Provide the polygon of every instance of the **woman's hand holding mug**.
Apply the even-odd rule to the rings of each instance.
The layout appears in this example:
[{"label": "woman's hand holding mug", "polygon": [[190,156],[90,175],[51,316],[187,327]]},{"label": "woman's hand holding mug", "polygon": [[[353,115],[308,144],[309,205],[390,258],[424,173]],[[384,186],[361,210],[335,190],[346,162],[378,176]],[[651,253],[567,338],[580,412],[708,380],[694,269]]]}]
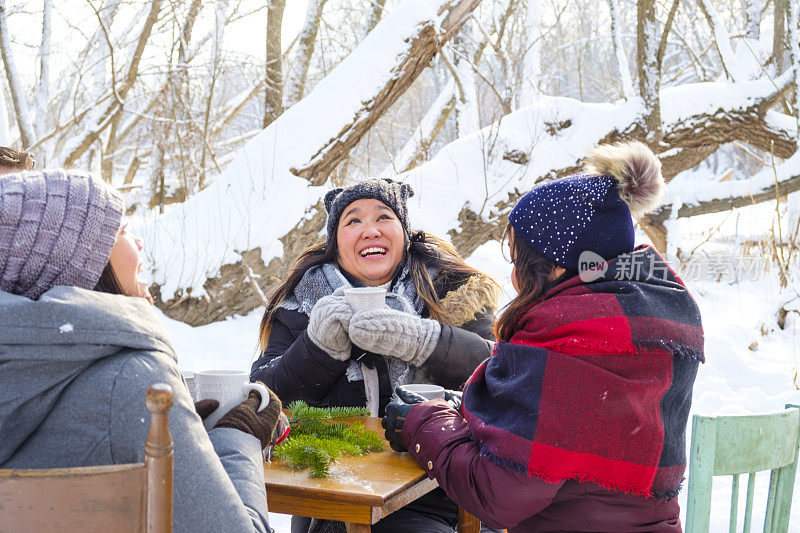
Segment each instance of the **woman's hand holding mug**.
[{"label": "woman's hand holding mug", "polygon": [[225,414],[247,399],[250,391],[258,391],[260,400],[256,411],[261,411],[268,406],[270,399],[269,390],[261,383],[250,383],[248,374],[241,371],[218,370],[220,371],[204,371],[195,373],[195,387],[197,400],[216,400],[220,406],[203,419],[206,430],[210,430]]},{"label": "woman's hand holding mug", "polygon": [[309,324],[306,331],[310,340],[334,359],[344,361],[350,358],[352,347],[348,333],[349,323],[354,311],[340,288],[332,294],[319,299],[314,306],[309,317]]}]

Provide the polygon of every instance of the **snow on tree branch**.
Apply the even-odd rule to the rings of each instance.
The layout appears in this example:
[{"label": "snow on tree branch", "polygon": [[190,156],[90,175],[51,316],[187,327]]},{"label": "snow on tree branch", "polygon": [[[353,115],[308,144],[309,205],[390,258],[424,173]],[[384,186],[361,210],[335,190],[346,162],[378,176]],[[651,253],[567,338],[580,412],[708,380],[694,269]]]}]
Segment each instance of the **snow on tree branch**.
[{"label": "snow on tree branch", "polygon": [[631,77],[627,56],[622,41],[620,33],[620,28],[621,24],[619,3],[618,0],[608,0],[610,12],[612,40],[616,61],[622,84],[623,94],[626,99],[630,100],[636,96]]},{"label": "snow on tree branch", "polygon": [[[292,167],[293,173],[309,180],[315,185],[323,184],[334,169],[347,155],[361,138],[402,94],[428,65],[441,46],[459,30],[480,0],[460,0],[454,5],[453,1],[439,0],[424,2],[408,0],[392,12],[391,18],[399,20],[399,13],[412,5],[418,5],[413,17],[417,21],[413,31],[409,33],[402,50],[395,48],[390,71],[386,72],[385,55],[373,53],[376,48],[387,48],[385,34],[390,25],[385,24],[386,19],[378,24],[346,61],[352,62],[357,61],[362,65],[362,72],[354,74],[352,79],[359,80],[365,76],[374,79],[374,72],[383,78],[368,83],[366,90],[353,91],[361,95],[358,108],[351,108],[352,97],[347,97],[341,109],[352,115],[343,122],[337,116],[336,123],[344,126],[333,134],[309,160]],[[314,90],[330,91],[329,77],[320,82]],[[335,109],[328,107],[327,114],[333,113]],[[427,15],[424,19],[421,14]]]},{"label": "snow on tree branch", "polygon": [[[226,292],[240,290],[236,285],[215,287],[210,292],[208,280],[246,261],[255,273],[263,270],[265,265],[295,251],[287,249],[303,239],[292,239],[292,243],[282,243],[280,239],[293,231],[305,231],[313,241],[321,225],[318,199],[327,191],[321,187],[309,186],[309,181],[289,172],[308,162],[326,158],[321,148],[332,149],[346,131],[354,141],[378,118],[365,116],[386,109],[402,91],[402,84],[409,83],[430,60],[413,58],[409,51],[419,41],[421,32],[429,34],[425,41],[433,44],[432,53],[439,49],[441,39],[464,21],[459,18],[447,25],[443,21],[450,12],[440,10],[452,5],[452,1],[407,0],[385,16],[368,37],[302,100],[287,110],[247,144],[209,187],[161,216],[139,222],[139,231],[148,245],[146,251],[162,301],[168,306],[191,299],[184,307],[191,316],[183,315],[189,322],[202,323],[220,318],[219,303]],[[462,16],[466,17],[465,5],[475,6],[476,0],[458,3]],[[306,213],[306,220],[297,223],[298,213]],[[229,305],[225,312],[237,312]]]},{"label": "snow on tree branch", "polygon": [[738,64],[730,42],[730,36],[727,29],[720,19],[718,14],[714,8],[708,0],[698,0],[698,4],[705,16],[714,34],[715,44],[721,58],[723,66],[733,81],[742,81],[747,78],[742,72]]}]

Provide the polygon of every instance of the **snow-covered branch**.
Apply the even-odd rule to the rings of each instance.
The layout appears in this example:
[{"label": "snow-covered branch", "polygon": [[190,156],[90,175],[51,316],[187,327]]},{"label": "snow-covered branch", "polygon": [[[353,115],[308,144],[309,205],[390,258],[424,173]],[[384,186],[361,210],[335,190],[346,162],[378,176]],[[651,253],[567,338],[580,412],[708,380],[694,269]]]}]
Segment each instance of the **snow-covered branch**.
[{"label": "snow-covered branch", "polygon": [[715,44],[720,56],[723,66],[731,79],[734,81],[742,81],[746,78],[739,67],[734,53],[731,46],[729,33],[727,29],[714,8],[708,0],[698,0],[698,4],[705,16],[714,34]]},{"label": "snow-covered branch", "polygon": [[[676,216],[682,218],[705,214],[722,212],[784,197],[800,189],[800,152],[796,152],[793,156],[774,168],[768,166],[747,180],[730,180],[720,183],[706,183],[694,190],[680,190],[680,205]],[[662,208],[649,216],[650,221],[656,224],[663,223],[673,216],[673,210],[670,200],[678,194],[668,192]]]},{"label": "snow-covered branch", "polygon": [[298,44],[291,63],[291,69],[287,75],[285,104],[286,108],[294,104],[304,97],[306,83],[311,60],[316,42],[317,35],[324,6],[328,0],[308,0],[306,17],[298,37]]},{"label": "snow-covered branch", "polygon": [[615,57],[622,84],[623,94],[626,100],[630,100],[636,96],[631,78],[627,56],[621,39],[620,30],[621,24],[619,3],[618,0],[608,0],[610,13],[612,40]]},{"label": "snow-covered branch", "polygon": [[[317,151],[308,162],[292,167],[291,171],[296,175],[308,179],[314,185],[323,184],[339,163],[343,161],[360,139],[404,92],[427,66],[444,43],[458,31],[481,0],[461,0],[454,4],[450,1],[436,0],[420,6],[421,12],[430,15],[425,19],[419,19],[413,34],[409,36],[402,51],[396,49],[391,69],[381,83],[370,87],[371,94],[363,96],[356,110],[348,109],[351,114],[348,122]],[[355,56],[358,49],[364,50],[366,46],[377,46],[379,31],[386,21],[385,18],[350,56]],[[418,0],[407,0],[399,9],[418,2]],[[322,81],[317,87],[326,89]],[[352,79],[358,79],[364,75],[357,75]]]}]

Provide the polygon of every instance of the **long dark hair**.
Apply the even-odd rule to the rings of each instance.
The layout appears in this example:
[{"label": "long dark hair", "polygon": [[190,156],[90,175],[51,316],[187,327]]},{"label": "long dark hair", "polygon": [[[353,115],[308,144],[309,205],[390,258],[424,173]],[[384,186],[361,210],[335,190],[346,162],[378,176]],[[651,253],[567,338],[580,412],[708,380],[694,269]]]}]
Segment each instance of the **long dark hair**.
[{"label": "long dark hair", "polygon": [[515,267],[515,276],[519,295],[511,301],[504,309],[501,315],[494,324],[494,335],[498,341],[508,342],[518,329],[519,322],[527,310],[548,290],[565,280],[578,274],[568,270],[553,279],[553,275],[557,265],[537,252],[521,238],[517,237],[510,223],[506,228],[503,235],[503,241],[508,239],[511,252],[511,259]]},{"label": "long dark hair", "polygon": [[[474,275],[486,275],[467,264],[453,246],[447,241],[434,235],[417,230],[410,237],[405,256],[415,288],[432,318],[441,322],[447,322],[447,314],[442,306],[441,299],[448,288],[461,284]],[[303,276],[310,268],[329,262],[336,262],[337,250],[336,235],[332,235],[330,248],[326,249],[323,240],[302,252],[295,262],[286,280],[278,287],[269,300],[259,328],[259,352],[263,353],[266,348],[275,314],[283,301],[290,297]],[[441,272],[434,281],[431,277],[427,269],[433,265]]]},{"label": "long dark hair", "polygon": [[95,291],[118,295],[126,295],[109,261],[107,262],[95,287],[94,288]]}]

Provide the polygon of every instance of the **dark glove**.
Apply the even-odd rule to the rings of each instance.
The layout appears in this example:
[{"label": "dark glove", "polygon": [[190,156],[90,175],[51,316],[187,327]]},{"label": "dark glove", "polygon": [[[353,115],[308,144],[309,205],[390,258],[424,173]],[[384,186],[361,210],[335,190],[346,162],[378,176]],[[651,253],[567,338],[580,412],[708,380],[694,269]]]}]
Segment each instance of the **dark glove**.
[{"label": "dark glove", "polygon": [[205,399],[194,403],[195,410],[202,420],[204,420],[214,411],[219,407],[219,401],[212,399]]},{"label": "dark glove", "polygon": [[399,385],[395,390],[397,397],[392,399],[387,406],[385,411],[385,415],[382,419],[381,424],[385,431],[385,437],[392,449],[398,452],[402,452],[407,451],[402,441],[402,429],[408,413],[413,405],[426,401],[426,398]]},{"label": "dark glove", "polygon": [[462,392],[453,390],[445,389],[445,393],[444,399],[451,407],[457,411],[461,412],[462,400]]},{"label": "dark glove", "polygon": [[256,391],[251,391],[247,399],[227,413],[215,424],[214,428],[231,428],[239,430],[254,436],[260,440],[262,451],[272,442],[274,433],[280,417],[282,405],[280,399],[268,388],[270,396],[269,403],[262,412],[256,412],[261,402],[261,395]]}]

